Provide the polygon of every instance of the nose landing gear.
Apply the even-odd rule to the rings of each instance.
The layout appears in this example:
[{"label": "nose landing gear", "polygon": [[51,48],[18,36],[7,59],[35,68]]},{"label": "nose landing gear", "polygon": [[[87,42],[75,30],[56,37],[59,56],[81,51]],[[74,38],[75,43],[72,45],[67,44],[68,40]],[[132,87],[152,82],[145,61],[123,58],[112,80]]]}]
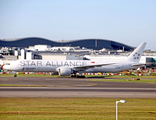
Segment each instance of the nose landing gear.
[{"label": "nose landing gear", "polygon": [[17,77],[17,74],[15,72],[14,77]]}]

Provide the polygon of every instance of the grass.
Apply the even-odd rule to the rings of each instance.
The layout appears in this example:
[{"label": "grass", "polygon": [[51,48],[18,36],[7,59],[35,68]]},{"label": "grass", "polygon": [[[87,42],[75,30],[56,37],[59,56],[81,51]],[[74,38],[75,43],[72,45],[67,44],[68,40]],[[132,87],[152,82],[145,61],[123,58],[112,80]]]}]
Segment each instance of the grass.
[{"label": "grass", "polygon": [[[98,78],[138,78],[136,77],[143,78],[155,78],[156,80],[156,76],[129,76],[115,75],[116,76],[108,75],[84,75],[88,78],[95,78],[93,77]],[[42,74],[17,74],[17,77],[71,77],[69,76],[62,76],[56,75]],[[0,74],[0,77],[12,77],[15,75],[13,74]]]},{"label": "grass", "polygon": [[[156,76],[123,76],[117,75],[119,76],[105,76],[104,79],[99,79],[89,80],[92,81],[102,81],[117,82],[127,82],[142,83],[156,83]],[[133,78],[140,78],[140,80],[133,80]]]},{"label": "grass", "polygon": [[131,77],[131,79],[99,79],[89,80],[92,81],[101,81],[114,82],[126,82],[139,83],[156,83],[156,79],[142,79],[134,81]]},{"label": "grass", "polygon": [[[120,100],[120,99],[90,98],[0,98],[0,119],[3,120],[34,120],[50,120],[48,119],[55,120],[114,120],[115,118],[115,114],[116,106],[115,101]],[[122,120],[156,120],[156,100],[154,99],[126,99],[127,103],[126,104],[118,103],[119,119]]]},{"label": "grass", "polygon": [[[69,76],[62,76],[56,75],[42,74],[17,74],[17,77],[71,77]],[[0,77],[14,77],[14,74],[0,74]]]},{"label": "grass", "polygon": [[156,76],[136,76],[132,75],[128,76],[120,75],[113,75],[115,76],[111,75],[84,75],[87,77],[99,77],[103,78],[101,77],[108,78],[155,78],[156,80]]}]

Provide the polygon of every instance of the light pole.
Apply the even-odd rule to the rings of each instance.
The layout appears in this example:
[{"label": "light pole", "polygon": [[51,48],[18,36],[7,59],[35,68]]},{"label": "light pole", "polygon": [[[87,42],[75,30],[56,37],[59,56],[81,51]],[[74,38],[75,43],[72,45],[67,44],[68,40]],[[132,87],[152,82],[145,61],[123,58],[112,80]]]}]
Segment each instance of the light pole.
[{"label": "light pole", "polygon": [[116,120],[118,120],[118,102],[125,103],[126,103],[126,100],[119,100],[121,101],[116,101]]}]

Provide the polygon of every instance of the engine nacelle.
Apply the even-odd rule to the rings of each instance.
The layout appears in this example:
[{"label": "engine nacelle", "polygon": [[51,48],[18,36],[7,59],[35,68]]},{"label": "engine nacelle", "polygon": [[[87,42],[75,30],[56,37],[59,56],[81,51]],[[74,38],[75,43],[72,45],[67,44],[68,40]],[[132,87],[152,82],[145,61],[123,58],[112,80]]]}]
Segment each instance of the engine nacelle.
[{"label": "engine nacelle", "polygon": [[71,68],[65,67],[60,67],[58,68],[57,69],[57,70],[59,74],[59,76],[67,76],[71,75],[72,71],[73,72]]}]

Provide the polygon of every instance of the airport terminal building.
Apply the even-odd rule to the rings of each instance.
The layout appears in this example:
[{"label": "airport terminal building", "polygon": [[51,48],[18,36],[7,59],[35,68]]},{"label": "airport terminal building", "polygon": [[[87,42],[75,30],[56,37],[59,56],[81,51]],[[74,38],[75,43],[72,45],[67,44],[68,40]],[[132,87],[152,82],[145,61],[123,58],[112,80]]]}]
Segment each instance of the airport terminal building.
[{"label": "airport terminal building", "polygon": [[[9,61],[20,59],[25,59],[29,60],[33,59],[52,60],[109,60],[125,60],[130,53],[134,50],[134,47],[129,46],[122,43],[117,42],[109,40],[99,39],[87,39],[77,40],[63,41],[65,40],[59,41],[53,41],[41,38],[33,37],[29,38],[15,39],[1,39],[0,42],[0,48],[1,46],[0,53],[0,62]],[[156,62],[156,53],[144,53],[142,57],[141,62],[146,63],[151,63],[155,64]],[[85,48],[86,49],[81,49],[81,48]],[[23,48],[25,49],[20,49]]]},{"label": "airport terminal building", "polygon": [[72,47],[80,46],[81,48],[84,47],[88,49],[99,50],[104,48],[107,49],[112,50],[116,50],[133,51],[134,49],[134,47],[121,43],[115,41],[102,39],[88,39],[74,40],[70,40],[54,41],[42,38],[32,37],[28,38],[14,39],[0,39],[0,47],[23,47],[23,48],[36,45],[40,44],[45,45],[50,45],[51,47],[62,46],[74,46]]}]

